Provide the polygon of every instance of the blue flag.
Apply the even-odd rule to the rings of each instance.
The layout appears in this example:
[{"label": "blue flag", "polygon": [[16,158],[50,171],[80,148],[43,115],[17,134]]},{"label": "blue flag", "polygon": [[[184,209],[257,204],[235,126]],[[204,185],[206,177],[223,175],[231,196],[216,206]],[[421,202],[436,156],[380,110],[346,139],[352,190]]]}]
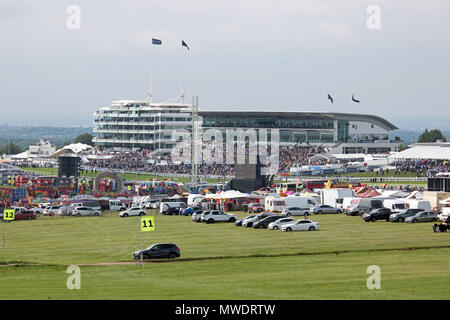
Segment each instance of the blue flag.
[{"label": "blue flag", "polygon": [[189,51],[189,48],[187,44],[182,40],[182,46],[185,46]]},{"label": "blue flag", "polygon": [[162,41],[158,39],[152,38],[152,44],[159,45],[163,44],[162,43]]}]

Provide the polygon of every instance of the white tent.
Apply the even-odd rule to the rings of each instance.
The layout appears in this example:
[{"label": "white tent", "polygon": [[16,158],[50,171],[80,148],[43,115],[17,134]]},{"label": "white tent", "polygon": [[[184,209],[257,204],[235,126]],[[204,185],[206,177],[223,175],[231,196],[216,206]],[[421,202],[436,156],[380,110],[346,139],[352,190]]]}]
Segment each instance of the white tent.
[{"label": "white tent", "polygon": [[54,153],[53,152],[52,157],[57,157],[64,154],[69,153],[73,153],[78,154],[84,151],[91,150],[93,147],[86,144],[78,143],[74,144],[72,144],[65,146]]},{"label": "white tent", "polygon": [[411,148],[405,150],[391,155],[388,159],[397,160],[405,160],[409,159],[414,160],[422,160],[426,159],[435,160],[450,160],[450,143],[419,143],[411,145]]}]

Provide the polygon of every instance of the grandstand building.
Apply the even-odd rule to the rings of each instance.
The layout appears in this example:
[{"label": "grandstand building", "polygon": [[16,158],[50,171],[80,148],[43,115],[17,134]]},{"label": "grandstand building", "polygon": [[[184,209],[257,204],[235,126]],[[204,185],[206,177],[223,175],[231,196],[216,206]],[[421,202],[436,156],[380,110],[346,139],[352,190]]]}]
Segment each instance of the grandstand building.
[{"label": "grandstand building", "polygon": [[[330,153],[383,153],[393,151],[397,151],[402,142],[397,140],[393,141],[389,140],[389,132],[398,128],[388,121],[378,116],[363,114],[319,112],[312,112],[226,111],[199,111],[199,116],[203,129],[215,128],[224,131],[228,129],[280,129],[280,146],[309,145],[321,145],[329,148]],[[110,106],[100,108],[94,115],[94,141],[96,145],[120,150],[147,149],[152,149],[155,154],[165,154],[169,153],[174,144],[170,136],[174,130],[192,130],[192,106],[187,104],[159,104],[142,101],[123,101],[114,101]]]}]

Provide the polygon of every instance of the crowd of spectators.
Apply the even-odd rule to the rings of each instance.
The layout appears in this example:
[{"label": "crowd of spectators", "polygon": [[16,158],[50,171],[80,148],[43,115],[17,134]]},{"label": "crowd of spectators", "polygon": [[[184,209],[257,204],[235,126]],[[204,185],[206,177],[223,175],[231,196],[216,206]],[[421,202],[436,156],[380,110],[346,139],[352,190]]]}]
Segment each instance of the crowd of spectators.
[{"label": "crowd of spectators", "polygon": [[416,160],[418,161],[410,160],[400,161],[395,163],[395,174],[404,174],[411,173],[417,176],[425,177],[434,175],[435,173],[442,172],[448,172],[450,168],[448,161],[436,160]]},{"label": "crowd of spectators", "polygon": [[[88,159],[90,161],[82,166],[83,169],[96,170],[104,170],[108,169],[139,172],[145,172],[161,174],[191,174],[192,170],[191,164],[185,163],[172,162],[170,156],[162,157],[156,157],[150,155],[151,150],[144,150],[132,152],[115,153],[102,150],[96,153],[99,157],[96,159]],[[293,147],[279,147],[279,172],[288,171],[294,164],[301,165],[307,165],[309,157],[324,151],[322,147],[302,146],[297,146]],[[205,175],[228,176],[235,173],[234,165],[225,163],[221,164],[207,164],[204,162],[198,165],[198,175]],[[235,150],[234,155],[236,160],[237,150]],[[269,147],[268,154],[270,155],[271,151]],[[226,150],[225,144],[222,150]],[[248,144],[245,151],[248,152]],[[223,163],[226,158],[224,154]]]}]

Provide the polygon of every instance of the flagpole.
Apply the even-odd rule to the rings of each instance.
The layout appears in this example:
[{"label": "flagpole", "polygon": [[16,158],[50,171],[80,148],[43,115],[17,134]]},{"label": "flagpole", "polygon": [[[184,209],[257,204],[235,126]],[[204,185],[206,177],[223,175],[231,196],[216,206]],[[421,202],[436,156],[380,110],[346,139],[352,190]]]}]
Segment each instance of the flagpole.
[{"label": "flagpole", "polygon": [[184,75],[183,58],[183,45],[181,45],[180,48],[180,52],[181,70],[181,75],[182,89],[181,94],[182,102],[184,105]]},{"label": "flagpole", "polygon": [[152,101],[153,93],[153,48],[152,50],[153,45],[153,43],[150,47],[150,66],[151,64],[150,73],[150,90],[148,98],[149,102],[149,106]]}]

